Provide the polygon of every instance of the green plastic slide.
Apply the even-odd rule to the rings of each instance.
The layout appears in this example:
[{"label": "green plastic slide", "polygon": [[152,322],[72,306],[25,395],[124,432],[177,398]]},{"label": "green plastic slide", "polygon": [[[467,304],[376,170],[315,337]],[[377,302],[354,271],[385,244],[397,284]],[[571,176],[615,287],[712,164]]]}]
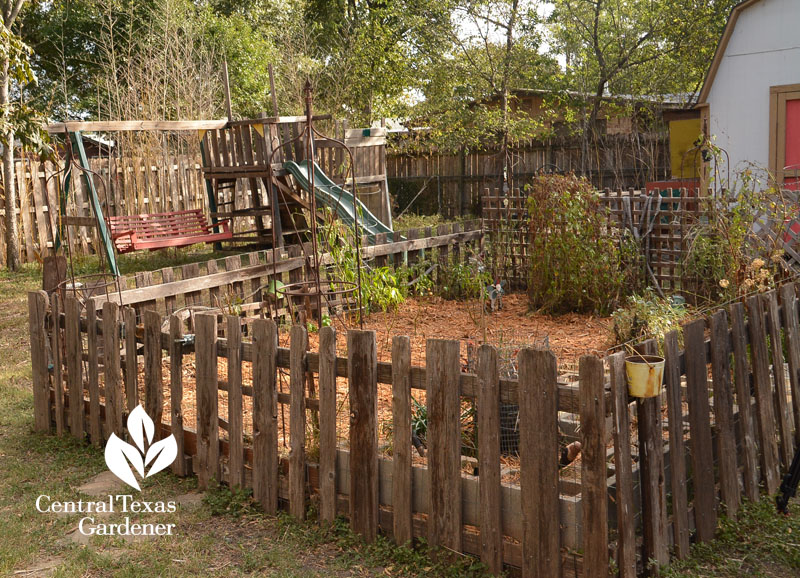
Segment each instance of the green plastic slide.
[{"label": "green plastic slide", "polygon": [[[393,233],[392,229],[374,216],[360,200],[354,199],[352,194],[333,182],[321,169],[317,164],[313,162],[314,192],[317,203],[332,208],[347,226],[353,227],[357,216],[359,225],[370,237],[380,233]],[[295,179],[304,190],[311,192],[309,169],[309,161],[305,160],[298,163],[291,161],[285,162],[283,166]]]}]

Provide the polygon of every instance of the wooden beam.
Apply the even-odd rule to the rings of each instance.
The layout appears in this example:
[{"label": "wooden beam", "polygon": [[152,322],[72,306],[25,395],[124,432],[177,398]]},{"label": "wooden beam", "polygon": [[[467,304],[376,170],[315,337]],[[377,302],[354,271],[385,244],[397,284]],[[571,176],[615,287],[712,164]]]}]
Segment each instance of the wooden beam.
[{"label": "wooden beam", "polygon": [[225,119],[215,120],[169,121],[151,121],[141,120],[119,121],[72,121],[57,123],[52,123],[47,126],[48,133],[53,134],[82,131],[91,132],[119,132],[152,130],[161,131],[184,131],[218,129],[226,128],[228,121]]}]

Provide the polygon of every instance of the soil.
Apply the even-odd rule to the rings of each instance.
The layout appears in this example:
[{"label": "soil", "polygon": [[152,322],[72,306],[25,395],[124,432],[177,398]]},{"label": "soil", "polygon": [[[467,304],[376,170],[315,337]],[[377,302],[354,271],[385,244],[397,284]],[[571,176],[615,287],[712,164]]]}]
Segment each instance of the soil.
[{"label": "soil", "polygon": [[[502,310],[482,316],[479,301],[450,301],[439,298],[409,299],[398,310],[374,313],[365,319],[364,328],[376,331],[378,360],[390,363],[392,338],[398,334],[411,337],[412,365],[424,366],[426,341],[430,338],[462,340],[462,371],[473,370],[473,350],[485,340],[498,348],[502,370],[513,374],[517,352],[521,347],[548,345],[558,358],[560,375],[576,372],[580,356],[588,354],[601,355],[613,344],[612,322],[610,318],[578,314],[555,316],[529,314],[525,294],[511,294],[504,297]],[[392,393],[390,384],[378,384],[378,412],[379,438],[383,452],[391,454]],[[193,353],[183,359],[183,414],[185,427],[193,429],[196,421],[195,404],[195,361]],[[348,384],[346,378],[338,378],[337,383],[338,398],[337,429],[340,445],[346,447],[348,440],[349,417],[348,410]],[[281,450],[288,454],[289,434],[288,411],[281,403],[278,414],[279,444]],[[164,402],[163,422],[170,423],[169,358],[165,357],[162,366]],[[249,443],[252,433],[252,397],[243,396],[243,421],[245,440]],[[504,481],[513,482],[518,479],[518,459],[510,456],[504,459]],[[337,330],[337,351],[340,356],[346,355],[346,329],[338,319],[333,323]],[[221,387],[227,385],[227,359],[219,358],[218,377]],[[219,416],[227,417],[228,396],[226,391],[219,391]],[[279,370],[279,391],[289,393],[288,370]],[[248,386],[252,383],[251,363],[243,362],[243,385]],[[279,342],[282,347],[289,347],[289,326],[280,329]],[[309,346],[312,351],[318,348],[318,332],[309,333]],[[414,390],[412,397],[421,404],[425,403],[425,391]],[[420,465],[426,463],[423,457],[415,454],[414,462]],[[140,378],[140,397],[144,399],[143,379]],[[227,432],[221,427],[220,436],[227,439]],[[142,376],[145,367],[140,359],[139,369]]]}]

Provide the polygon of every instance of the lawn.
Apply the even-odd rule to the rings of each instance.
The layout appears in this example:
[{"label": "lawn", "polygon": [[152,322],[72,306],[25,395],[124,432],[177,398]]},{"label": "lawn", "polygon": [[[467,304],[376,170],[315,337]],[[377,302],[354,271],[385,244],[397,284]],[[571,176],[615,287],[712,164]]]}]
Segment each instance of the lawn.
[{"label": "lawn", "polygon": [[[480,567],[465,557],[455,564],[431,562],[425,552],[393,547],[384,539],[366,546],[342,524],[323,529],[312,523],[296,524],[286,516],[268,517],[259,512],[246,495],[218,488],[200,497],[194,479],[179,479],[167,471],[145,481],[140,500],[177,500],[181,505],[168,521],[177,525],[177,536],[130,542],[114,537],[94,537],[83,541],[75,530],[82,515],[41,514],[34,508],[37,496],[48,495],[54,500],[86,500],[84,484],[106,471],[102,451],[71,439],[33,433],[31,375],[28,347],[26,291],[38,288],[41,272],[30,266],[17,275],[0,274],[0,446],[0,576],[196,576],[266,575],[283,576],[450,576],[481,575]],[[747,506],[736,523],[722,519],[717,542],[695,547],[692,558],[676,563],[665,572],[666,576],[797,576],[800,572],[800,504],[794,499],[790,517],[778,516],[770,498]],[[141,258],[122,262],[125,272],[164,265]],[[209,258],[209,253],[194,255],[177,254],[184,261]],[[154,514],[143,514],[140,521],[164,522]],[[119,514],[112,514],[107,521],[118,521]]]}]

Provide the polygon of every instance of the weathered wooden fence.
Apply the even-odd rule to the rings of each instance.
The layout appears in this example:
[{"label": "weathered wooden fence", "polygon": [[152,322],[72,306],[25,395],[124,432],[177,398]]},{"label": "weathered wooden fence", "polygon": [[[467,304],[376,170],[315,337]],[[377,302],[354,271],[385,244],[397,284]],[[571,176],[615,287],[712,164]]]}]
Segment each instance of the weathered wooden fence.
[{"label": "weathered wooden fence", "polygon": [[[669,157],[666,136],[639,134],[634,138],[630,135],[610,135],[603,138],[598,150],[585,154],[579,139],[553,139],[541,142],[532,141],[521,144],[512,151],[511,188],[521,188],[541,171],[585,174],[596,188],[643,188],[646,182],[668,177]],[[501,163],[497,151],[489,150],[444,154],[431,150],[404,152],[404,146],[401,140],[388,150],[386,169],[394,195],[404,182],[413,191],[417,191],[427,182],[427,187],[416,203],[433,208],[447,218],[480,213],[482,192],[487,188],[496,188],[502,179]],[[401,210],[413,197],[415,193],[398,200]]]},{"label": "weathered wooden fence", "polygon": [[[707,197],[700,197],[697,190],[679,189],[647,193],[641,191],[603,190],[599,196],[601,206],[607,209],[607,230],[609,235],[618,237],[625,231],[635,230],[640,237],[640,252],[647,257],[654,276],[664,290],[686,289],[687,281],[680,267],[687,253],[689,236],[692,228],[706,218]],[[492,263],[497,275],[518,287],[526,286],[530,260],[536,256],[530,254],[530,234],[528,226],[527,193],[517,188],[505,196],[498,190],[487,190],[483,194],[483,221],[492,254]],[[648,276],[645,281],[651,284],[653,278]]]},{"label": "weathered wooden fence", "polygon": [[[160,427],[158,436],[175,435],[180,451],[172,470],[182,476],[194,471],[204,488],[211,478],[249,487],[268,513],[283,508],[303,519],[309,499],[317,500],[324,523],[343,513],[355,530],[370,540],[381,530],[401,543],[424,536],[430,544],[480,556],[494,572],[509,564],[531,576],[606,575],[612,555],[622,577],[635,576],[653,560],[662,565],[687,554],[691,536],[698,542],[713,540],[720,511],[735,518],[742,499],[757,500],[760,481],[768,494],[778,490],[781,467],[788,468],[800,426],[800,335],[797,288],[791,283],[689,323],[664,337],[666,391],[653,399],[629,399],[622,352],[602,360],[592,355],[581,358],[577,384],[559,383],[555,356],[545,350],[521,349],[517,361],[518,379],[500,379],[496,349],[481,345],[475,372],[463,372],[458,341],[428,340],[425,367],[411,365],[409,338],[394,336],[390,362],[378,362],[374,332],[349,330],[345,354],[336,349],[335,329],[320,329],[316,351],[307,351],[308,335],[303,325],[292,326],[289,347],[278,347],[278,326],[271,320],[254,319],[243,328],[241,317],[197,311],[190,329],[176,312],[181,307],[214,302],[214,294],[264,286],[273,270],[264,253],[225,259],[223,274],[215,261],[200,278],[197,265],[185,266],[178,282],[172,269],[138,275],[139,288],[84,300],[36,291],[28,294],[36,430],[70,434],[101,446],[112,432],[124,436],[126,415],[141,402]],[[559,429],[565,413],[577,417],[582,450],[576,494],[564,495],[566,481],[558,475]],[[501,405],[519,407],[519,483],[502,482],[500,464]],[[374,255],[394,259],[402,252],[479,242],[480,230],[376,246]],[[462,471],[460,415],[464,404],[474,404],[478,427],[478,472]],[[411,392],[423,398],[428,415],[427,454],[424,464],[411,460]],[[392,458],[378,454],[377,387],[392,386]],[[288,409],[289,455],[278,451],[278,407]],[[337,436],[337,418],[346,395],[349,405],[346,440]],[[280,264],[281,275],[303,266],[302,259],[285,259]],[[183,371],[193,354],[195,366],[194,392]],[[654,352],[659,345],[652,340],[638,346],[641,352]],[[310,420],[318,425],[318,436],[305,437]],[[288,369],[288,389],[278,385]]]},{"label": "weathered wooden fence", "polygon": [[[175,211],[188,209],[207,208],[207,198],[199,159],[184,155],[155,158],[125,157],[99,157],[88,159],[93,180],[101,202],[110,215],[119,215]],[[15,162],[18,199],[17,208],[21,257],[23,262],[35,262],[52,248],[59,227],[59,196],[64,178],[63,167],[50,162],[44,163],[28,158]],[[74,187],[67,204],[67,222],[77,226],[69,227],[69,243],[72,254],[86,254],[97,251],[96,226],[89,207],[89,195],[78,168],[72,171]],[[0,220],[0,265],[5,263],[5,222]],[[0,202],[2,214],[6,209],[3,197]]]}]

